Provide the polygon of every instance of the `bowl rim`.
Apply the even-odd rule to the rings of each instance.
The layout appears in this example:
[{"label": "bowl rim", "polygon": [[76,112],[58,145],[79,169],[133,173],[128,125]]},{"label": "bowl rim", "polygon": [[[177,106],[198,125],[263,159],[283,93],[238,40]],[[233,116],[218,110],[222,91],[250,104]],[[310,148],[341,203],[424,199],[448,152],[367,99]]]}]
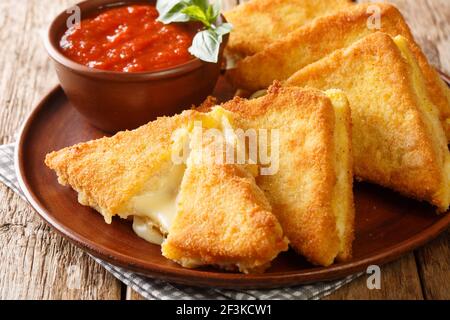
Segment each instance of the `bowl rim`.
[{"label": "bowl rim", "polygon": [[[86,11],[93,11],[100,8],[114,5],[121,6],[131,3],[145,2],[142,0],[85,0],[75,4],[59,13],[51,22],[44,37],[44,45],[50,57],[57,63],[69,69],[74,72],[88,76],[113,80],[133,81],[152,80],[174,77],[180,75],[190,72],[211,63],[203,61],[196,57],[184,63],[167,68],[151,71],[134,72],[130,73],[118,71],[113,71],[91,68],[70,59],[63,54],[53,40],[57,38],[57,33],[62,29],[58,22],[64,17],[68,17],[72,13],[68,13],[68,9],[77,6]],[[222,41],[221,46],[226,45],[228,38],[228,33]],[[220,16],[221,21],[226,22],[225,18],[222,13]],[[155,4],[156,0],[152,0],[147,2]]]}]

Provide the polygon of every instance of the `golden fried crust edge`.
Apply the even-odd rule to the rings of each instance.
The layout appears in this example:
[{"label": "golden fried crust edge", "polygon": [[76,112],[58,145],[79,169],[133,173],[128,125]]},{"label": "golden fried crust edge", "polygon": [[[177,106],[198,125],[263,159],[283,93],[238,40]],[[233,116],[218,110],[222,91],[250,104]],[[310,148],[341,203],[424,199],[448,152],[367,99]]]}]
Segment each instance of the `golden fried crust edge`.
[{"label": "golden fried crust edge", "polygon": [[[82,204],[91,206],[102,213],[108,222],[135,193],[140,190],[151,175],[156,173],[161,165],[170,159],[170,136],[178,128],[182,126],[195,117],[195,111],[186,111],[181,114],[171,118],[163,117],[159,119],[132,131],[126,131],[120,132],[113,136],[82,143],[49,153],[45,159],[45,164],[51,169],[55,171],[61,184],[70,186],[79,193],[79,199]],[[153,141],[152,145],[148,145],[148,141]]]},{"label": "golden fried crust edge", "polygon": [[[391,67],[389,74],[389,80],[402,88],[400,94],[405,98],[397,103],[397,110],[407,110],[415,114],[416,123],[410,129],[411,134],[415,133],[419,135],[416,152],[422,155],[426,164],[421,167],[420,173],[416,172],[412,175],[408,172],[402,172],[402,176],[387,178],[384,173],[372,171],[369,164],[374,160],[355,153],[355,174],[361,178],[395,190],[408,196],[421,200],[426,200],[439,207],[443,206],[434,195],[440,187],[440,173],[442,169],[438,164],[430,139],[425,134],[426,130],[420,116],[420,111],[413,107],[417,102],[415,95],[412,95],[413,89],[404,75],[408,73],[407,66],[398,49],[391,37],[381,32],[377,32],[366,37],[347,48],[335,52],[331,55],[308,66],[298,71],[286,81],[286,85],[313,85],[323,89],[321,81],[326,76],[331,74],[347,59],[358,59],[363,62],[365,54],[371,56],[383,53],[383,67],[387,62]],[[406,181],[423,181],[419,183],[410,183]]]},{"label": "golden fried crust edge", "polygon": [[252,176],[242,168],[236,165],[217,165],[205,166],[188,166],[181,188],[179,202],[179,212],[166,240],[162,247],[163,256],[178,262],[188,261],[193,259],[200,265],[230,266],[236,264],[240,265],[241,271],[248,272],[261,271],[277,256],[279,252],[287,249],[287,242],[277,219],[271,212],[271,207],[263,193],[257,186]]}]

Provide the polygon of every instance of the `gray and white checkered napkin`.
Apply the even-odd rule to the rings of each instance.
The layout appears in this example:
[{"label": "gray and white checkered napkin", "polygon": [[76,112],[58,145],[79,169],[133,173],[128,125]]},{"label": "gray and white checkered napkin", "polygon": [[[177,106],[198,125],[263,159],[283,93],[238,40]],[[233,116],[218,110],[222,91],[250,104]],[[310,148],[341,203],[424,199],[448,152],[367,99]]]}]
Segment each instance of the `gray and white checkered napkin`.
[{"label": "gray and white checkered napkin", "polygon": [[[242,300],[265,299],[319,299],[331,293],[359,276],[359,274],[349,276],[338,281],[317,283],[310,285],[299,286],[279,289],[263,290],[238,290],[207,288],[198,288],[168,283],[160,280],[147,278],[111,264],[94,257],[92,258],[110,272],[118,279],[147,299],[181,299],[185,300],[194,299],[235,299]],[[23,198],[25,198],[18,184],[17,178],[14,167],[14,144],[8,144],[6,145],[0,145],[0,181],[10,188],[16,193]]]}]

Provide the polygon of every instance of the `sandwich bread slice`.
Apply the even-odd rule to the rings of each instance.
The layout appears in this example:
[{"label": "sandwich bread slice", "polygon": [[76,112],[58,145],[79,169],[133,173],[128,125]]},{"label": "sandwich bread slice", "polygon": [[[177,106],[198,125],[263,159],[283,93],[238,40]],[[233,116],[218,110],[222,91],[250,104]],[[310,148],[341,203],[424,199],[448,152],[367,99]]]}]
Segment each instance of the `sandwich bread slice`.
[{"label": "sandwich bread slice", "polygon": [[350,0],[252,0],[240,5],[225,13],[226,20],[233,25],[233,31],[231,32],[227,50],[234,55],[241,56],[248,56],[260,51],[270,44],[270,43],[283,37],[297,28],[309,22],[317,17],[329,14],[352,5]]},{"label": "sandwich bread slice", "polygon": [[[263,50],[252,56],[247,57],[237,62],[236,68],[229,70],[227,74],[232,80],[236,87],[251,92],[267,88],[275,80],[285,80],[298,70],[309,64],[319,60],[336,50],[344,48],[372,33],[380,31],[393,37],[400,35],[407,39],[409,43],[409,49],[416,60],[422,73],[426,90],[430,100],[435,104],[440,113],[440,118],[447,136],[450,141],[450,91],[433,67],[429,63],[420,48],[416,43],[406,22],[397,8],[389,3],[368,4],[358,4],[324,17],[319,17],[312,22],[295,30],[288,35],[270,44]],[[371,7],[375,7],[380,15],[378,25],[373,16],[375,12]]]},{"label": "sandwich bread slice", "polygon": [[288,242],[278,221],[273,213],[270,205],[261,189],[257,186],[253,175],[242,165],[227,163],[222,143],[226,140],[201,133],[193,132],[190,137],[190,151],[185,172],[177,200],[177,213],[169,232],[167,239],[162,245],[162,252],[164,256],[188,268],[198,267],[204,265],[213,265],[228,270],[238,270],[245,273],[257,273],[265,270],[280,251],[287,250]]},{"label": "sandwich bread slice", "polygon": [[285,82],[287,86],[309,86],[324,90],[335,88],[344,90],[349,100],[352,111],[352,133],[354,165],[355,175],[360,178],[392,189],[411,197],[430,202],[441,212],[448,210],[450,195],[449,181],[450,171],[450,160],[445,133],[439,118],[439,110],[432,102],[429,96],[424,76],[408,40],[401,36],[391,37],[384,33],[378,32],[367,36],[347,48],[336,51],[332,54],[298,71]]},{"label": "sandwich bread slice", "polygon": [[[350,109],[345,95],[340,90],[332,90],[326,93],[313,89],[304,89],[292,87],[282,87],[278,84],[274,84],[263,97],[249,100],[237,97],[220,106],[232,113],[235,127],[245,130],[258,129],[266,130],[271,137],[278,135],[278,139],[266,138],[263,144],[267,143],[274,163],[266,163],[259,156],[257,160],[260,166],[276,168],[271,174],[261,174],[256,177],[256,183],[265,193],[290,243],[291,247],[314,264],[328,266],[336,260],[348,260],[351,256],[351,248],[354,230],[354,210],[352,186],[351,125]],[[212,103],[208,100],[199,110],[208,111]]]},{"label": "sandwich bread slice", "polygon": [[194,166],[197,162],[191,160],[202,148],[191,149],[194,128],[197,122],[206,129],[214,129],[220,133],[230,126],[226,114],[218,109],[206,114],[193,111],[186,111],[176,116],[160,118],[133,131],[120,132],[112,137],[85,142],[48,154],[45,160],[46,165],[55,171],[61,184],[71,186],[78,194],[79,203],[97,209],[109,224],[114,216],[133,219],[133,228],[137,235],[150,242],[163,245],[165,256],[187,267],[195,267],[209,264],[227,269],[237,269],[243,272],[262,272],[280,252],[287,249],[287,240],[263,193],[256,185],[253,176],[246,166],[222,165],[206,162]]}]

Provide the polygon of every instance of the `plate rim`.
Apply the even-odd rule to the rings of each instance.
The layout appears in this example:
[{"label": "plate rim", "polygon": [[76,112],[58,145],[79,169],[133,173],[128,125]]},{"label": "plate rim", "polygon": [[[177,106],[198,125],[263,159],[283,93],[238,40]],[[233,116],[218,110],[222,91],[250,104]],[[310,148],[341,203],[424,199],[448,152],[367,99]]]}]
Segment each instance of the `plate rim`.
[{"label": "plate rim", "polygon": [[[158,264],[150,263],[119,253],[107,247],[98,244],[80,235],[76,232],[57,222],[47,210],[40,204],[38,196],[34,193],[26,177],[23,153],[28,131],[29,131],[38,115],[51,99],[58,94],[65,94],[59,83],[41,99],[28,115],[19,132],[19,136],[14,149],[14,168],[16,172],[19,185],[27,201],[38,215],[54,230],[72,243],[94,256],[112,264],[145,276],[175,283],[199,287],[231,288],[238,289],[260,289],[279,288],[322,281],[334,280],[359,273],[365,270],[367,266],[375,264],[380,265],[390,262],[434,239],[450,226],[450,212],[421,232],[399,243],[370,255],[364,256],[357,260],[344,263],[337,263],[327,267],[313,267],[299,271],[280,272],[257,274],[245,274],[216,271],[206,271],[194,269],[164,267]],[[450,83],[450,77],[441,71],[437,70],[445,82]]]}]

